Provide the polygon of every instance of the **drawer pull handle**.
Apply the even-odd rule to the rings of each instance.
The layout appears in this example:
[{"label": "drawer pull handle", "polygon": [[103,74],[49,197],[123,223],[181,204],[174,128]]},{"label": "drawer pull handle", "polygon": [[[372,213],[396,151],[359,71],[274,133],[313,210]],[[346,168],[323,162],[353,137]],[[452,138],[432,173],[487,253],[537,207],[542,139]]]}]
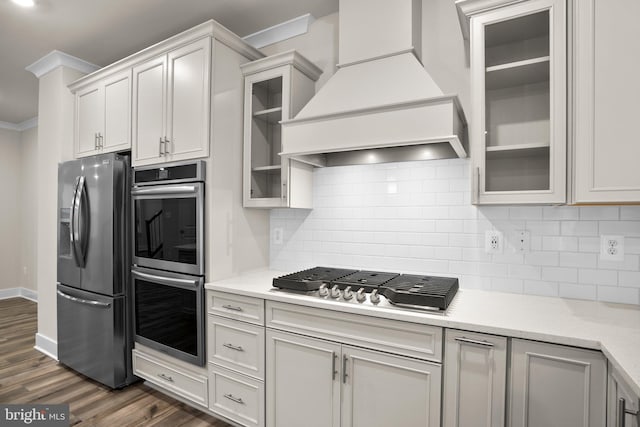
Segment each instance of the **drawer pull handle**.
[{"label": "drawer pull handle", "polygon": [[485,347],[494,347],[494,344],[490,342],[471,339],[463,337],[456,337],[455,340],[459,342]]},{"label": "drawer pull handle", "polygon": [[223,346],[230,349],[241,352],[245,351],[244,350],[242,346],[236,346],[232,344],[228,343],[224,343]]},{"label": "drawer pull handle", "polygon": [[165,380],[170,382],[174,382],[173,378],[162,373],[156,375],[160,376],[159,377]]},{"label": "drawer pull handle", "polygon": [[245,402],[240,398],[236,397],[231,394],[224,394],[223,396],[228,399],[234,402],[241,404],[245,404]]},{"label": "drawer pull handle", "polygon": [[223,305],[223,308],[234,311],[242,312],[244,310],[241,307],[229,305]]}]

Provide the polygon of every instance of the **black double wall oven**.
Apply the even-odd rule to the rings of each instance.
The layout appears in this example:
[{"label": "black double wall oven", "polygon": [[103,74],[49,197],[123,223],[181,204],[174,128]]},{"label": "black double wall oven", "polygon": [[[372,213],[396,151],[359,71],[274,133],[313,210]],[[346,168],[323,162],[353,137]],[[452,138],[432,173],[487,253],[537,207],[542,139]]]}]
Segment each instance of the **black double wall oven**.
[{"label": "black double wall oven", "polygon": [[134,230],[132,279],[135,316],[135,341],[149,347],[190,363],[201,366],[205,365],[204,260],[204,233],[205,161],[193,161],[159,166],[135,168],[132,195],[132,210]]}]

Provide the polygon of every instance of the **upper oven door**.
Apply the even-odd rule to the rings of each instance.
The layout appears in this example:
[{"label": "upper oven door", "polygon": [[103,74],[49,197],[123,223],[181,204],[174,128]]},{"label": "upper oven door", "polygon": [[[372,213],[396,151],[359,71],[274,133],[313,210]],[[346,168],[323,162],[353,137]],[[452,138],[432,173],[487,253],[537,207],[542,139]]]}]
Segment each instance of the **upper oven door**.
[{"label": "upper oven door", "polygon": [[132,188],[134,232],[133,261],[135,265],[188,274],[204,275],[204,183],[197,182],[180,184],[137,187]]}]

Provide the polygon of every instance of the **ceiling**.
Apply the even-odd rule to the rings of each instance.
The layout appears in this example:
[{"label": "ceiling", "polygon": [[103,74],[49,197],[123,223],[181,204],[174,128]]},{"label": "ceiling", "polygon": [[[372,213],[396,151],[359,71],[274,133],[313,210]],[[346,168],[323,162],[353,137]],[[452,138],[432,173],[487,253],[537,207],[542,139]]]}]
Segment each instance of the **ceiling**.
[{"label": "ceiling", "polygon": [[240,36],[244,36],[307,13],[317,18],[338,11],[338,0],[37,0],[34,8],[23,8],[8,0],[0,0],[0,121],[17,124],[37,116],[38,88],[38,79],[24,68],[55,49],[100,66],[104,66],[182,31],[213,18]]}]

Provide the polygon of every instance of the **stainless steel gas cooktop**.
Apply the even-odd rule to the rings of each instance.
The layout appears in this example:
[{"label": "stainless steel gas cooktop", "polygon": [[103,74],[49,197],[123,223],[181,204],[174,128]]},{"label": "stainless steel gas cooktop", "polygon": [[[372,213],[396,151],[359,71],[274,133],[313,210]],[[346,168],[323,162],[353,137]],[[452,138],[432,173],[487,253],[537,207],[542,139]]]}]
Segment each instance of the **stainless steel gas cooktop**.
[{"label": "stainless steel gas cooktop", "polygon": [[443,311],[447,309],[458,289],[458,279],[454,278],[416,275],[406,275],[386,272],[364,271],[323,267],[317,267],[279,277],[273,279],[273,285],[276,291],[285,291],[349,303],[360,304],[377,307],[393,307],[434,311]]}]

